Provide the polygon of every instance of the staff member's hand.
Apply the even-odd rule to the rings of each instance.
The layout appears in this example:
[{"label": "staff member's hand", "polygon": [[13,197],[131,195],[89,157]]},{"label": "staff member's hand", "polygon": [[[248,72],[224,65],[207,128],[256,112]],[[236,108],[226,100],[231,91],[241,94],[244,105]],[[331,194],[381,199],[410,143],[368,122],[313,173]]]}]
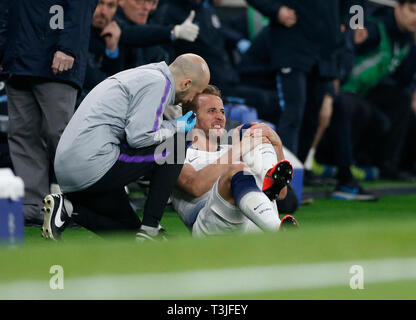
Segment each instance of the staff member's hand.
[{"label": "staff member's hand", "polygon": [[111,51],[115,51],[117,49],[120,37],[122,32],[120,28],[116,22],[114,21],[113,21],[107,25],[103,30],[101,33],[101,36],[104,37],[106,43],[106,47]]},{"label": "staff member's hand", "polygon": [[197,119],[196,120],[196,115],[194,112],[190,111],[189,112],[182,116],[176,119],[177,123],[178,132],[184,132],[186,133],[193,129],[196,123]]},{"label": "staff member's hand", "polygon": [[294,26],[297,22],[297,18],[296,11],[286,6],[282,6],[279,10],[277,16],[277,18],[278,22],[288,28],[290,28]]},{"label": "staff member's hand", "polygon": [[60,74],[71,69],[72,69],[74,62],[74,58],[58,50],[58,51],[55,52],[54,57],[51,68],[52,68],[53,72],[55,75]]}]

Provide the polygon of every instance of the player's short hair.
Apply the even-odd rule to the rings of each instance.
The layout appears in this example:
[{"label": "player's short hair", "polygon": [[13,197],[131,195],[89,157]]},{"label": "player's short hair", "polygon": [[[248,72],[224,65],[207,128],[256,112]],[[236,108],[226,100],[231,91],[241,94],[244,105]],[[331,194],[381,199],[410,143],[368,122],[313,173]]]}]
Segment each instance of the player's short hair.
[{"label": "player's short hair", "polygon": [[182,106],[183,114],[185,114],[190,111],[197,112],[199,106],[198,105],[198,100],[199,96],[204,94],[207,95],[213,95],[222,98],[221,93],[221,92],[216,86],[212,85],[208,85],[202,92],[196,95],[192,101],[187,104]]}]

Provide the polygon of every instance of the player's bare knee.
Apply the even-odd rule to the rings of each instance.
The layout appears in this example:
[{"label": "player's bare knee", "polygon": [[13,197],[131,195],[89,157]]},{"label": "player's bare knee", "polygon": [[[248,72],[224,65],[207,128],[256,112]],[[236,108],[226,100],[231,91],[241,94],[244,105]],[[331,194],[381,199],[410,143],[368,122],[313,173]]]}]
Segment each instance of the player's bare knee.
[{"label": "player's bare knee", "polygon": [[243,171],[247,171],[248,169],[246,165],[242,163],[237,163],[239,164],[231,164],[229,167],[226,175],[229,180],[231,180],[234,175],[239,172]]},{"label": "player's bare knee", "polygon": [[238,172],[247,170],[247,168],[243,163],[240,163],[236,164],[232,164],[228,165],[227,170],[224,174],[222,174],[219,181],[220,185],[227,184],[225,185],[229,185],[232,178]]}]

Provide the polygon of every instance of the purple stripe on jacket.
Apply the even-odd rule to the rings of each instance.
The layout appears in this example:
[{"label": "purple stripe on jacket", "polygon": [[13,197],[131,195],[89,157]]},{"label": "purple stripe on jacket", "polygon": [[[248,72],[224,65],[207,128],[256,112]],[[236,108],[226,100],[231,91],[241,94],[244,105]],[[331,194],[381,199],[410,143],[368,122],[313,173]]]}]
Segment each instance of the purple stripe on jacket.
[{"label": "purple stripe on jacket", "polygon": [[132,156],[125,154],[120,154],[118,160],[122,162],[129,163],[135,163],[150,162],[154,162],[157,160],[165,158],[169,156],[171,152],[164,152],[161,154],[139,155]]},{"label": "purple stripe on jacket", "polygon": [[165,75],[166,80],[166,84],[163,97],[162,97],[158,110],[157,110],[155,122],[153,127],[153,131],[157,131],[159,127],[159,119],[163,111],[163,105],[166,101],[170,88],[171,84],[169,79]]}]

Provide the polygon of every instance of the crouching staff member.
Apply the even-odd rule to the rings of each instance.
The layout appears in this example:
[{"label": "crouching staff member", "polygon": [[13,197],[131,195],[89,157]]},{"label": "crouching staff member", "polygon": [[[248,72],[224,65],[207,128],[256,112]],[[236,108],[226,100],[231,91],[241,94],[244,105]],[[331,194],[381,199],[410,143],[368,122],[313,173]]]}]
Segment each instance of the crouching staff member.
[{"label": "crouching staff member", "polygon": [[[171,156],[168,151],[164,154],[156,154],[155,150],[157,146],[168,139],[175,139],[178,131],[188,132],[193,126],[196,120],[191,120],[192,111],[177,120],[163,121],[163,113],[167,105],[180,102],[185,103],[192,100],[196,94],[202,92],[209,82],[210,77],[208,65],[201,57],[191,54],[180,55],[169,67],[163,62],[147,65],[121,72],[103,81],[91,91],[83,101],[66,128],[58,145],[55,163],[56,176],[64,195],[47,195],[44,200],[45,217],[42,232],[45,238],[57,239],[68,223],[72,219],[78,224],[96,233],[111,231],[139,231],[138,236],[147,238],[156,236],[159,232],[159,222],[172,189],[182,168],[181,163],[157,165],[158,158]],[[150,176],[150,190],[145,204],[142,223],[131,206],[124,187],[142,176]],[[177,125],[182,120],[186,125]]]}]

